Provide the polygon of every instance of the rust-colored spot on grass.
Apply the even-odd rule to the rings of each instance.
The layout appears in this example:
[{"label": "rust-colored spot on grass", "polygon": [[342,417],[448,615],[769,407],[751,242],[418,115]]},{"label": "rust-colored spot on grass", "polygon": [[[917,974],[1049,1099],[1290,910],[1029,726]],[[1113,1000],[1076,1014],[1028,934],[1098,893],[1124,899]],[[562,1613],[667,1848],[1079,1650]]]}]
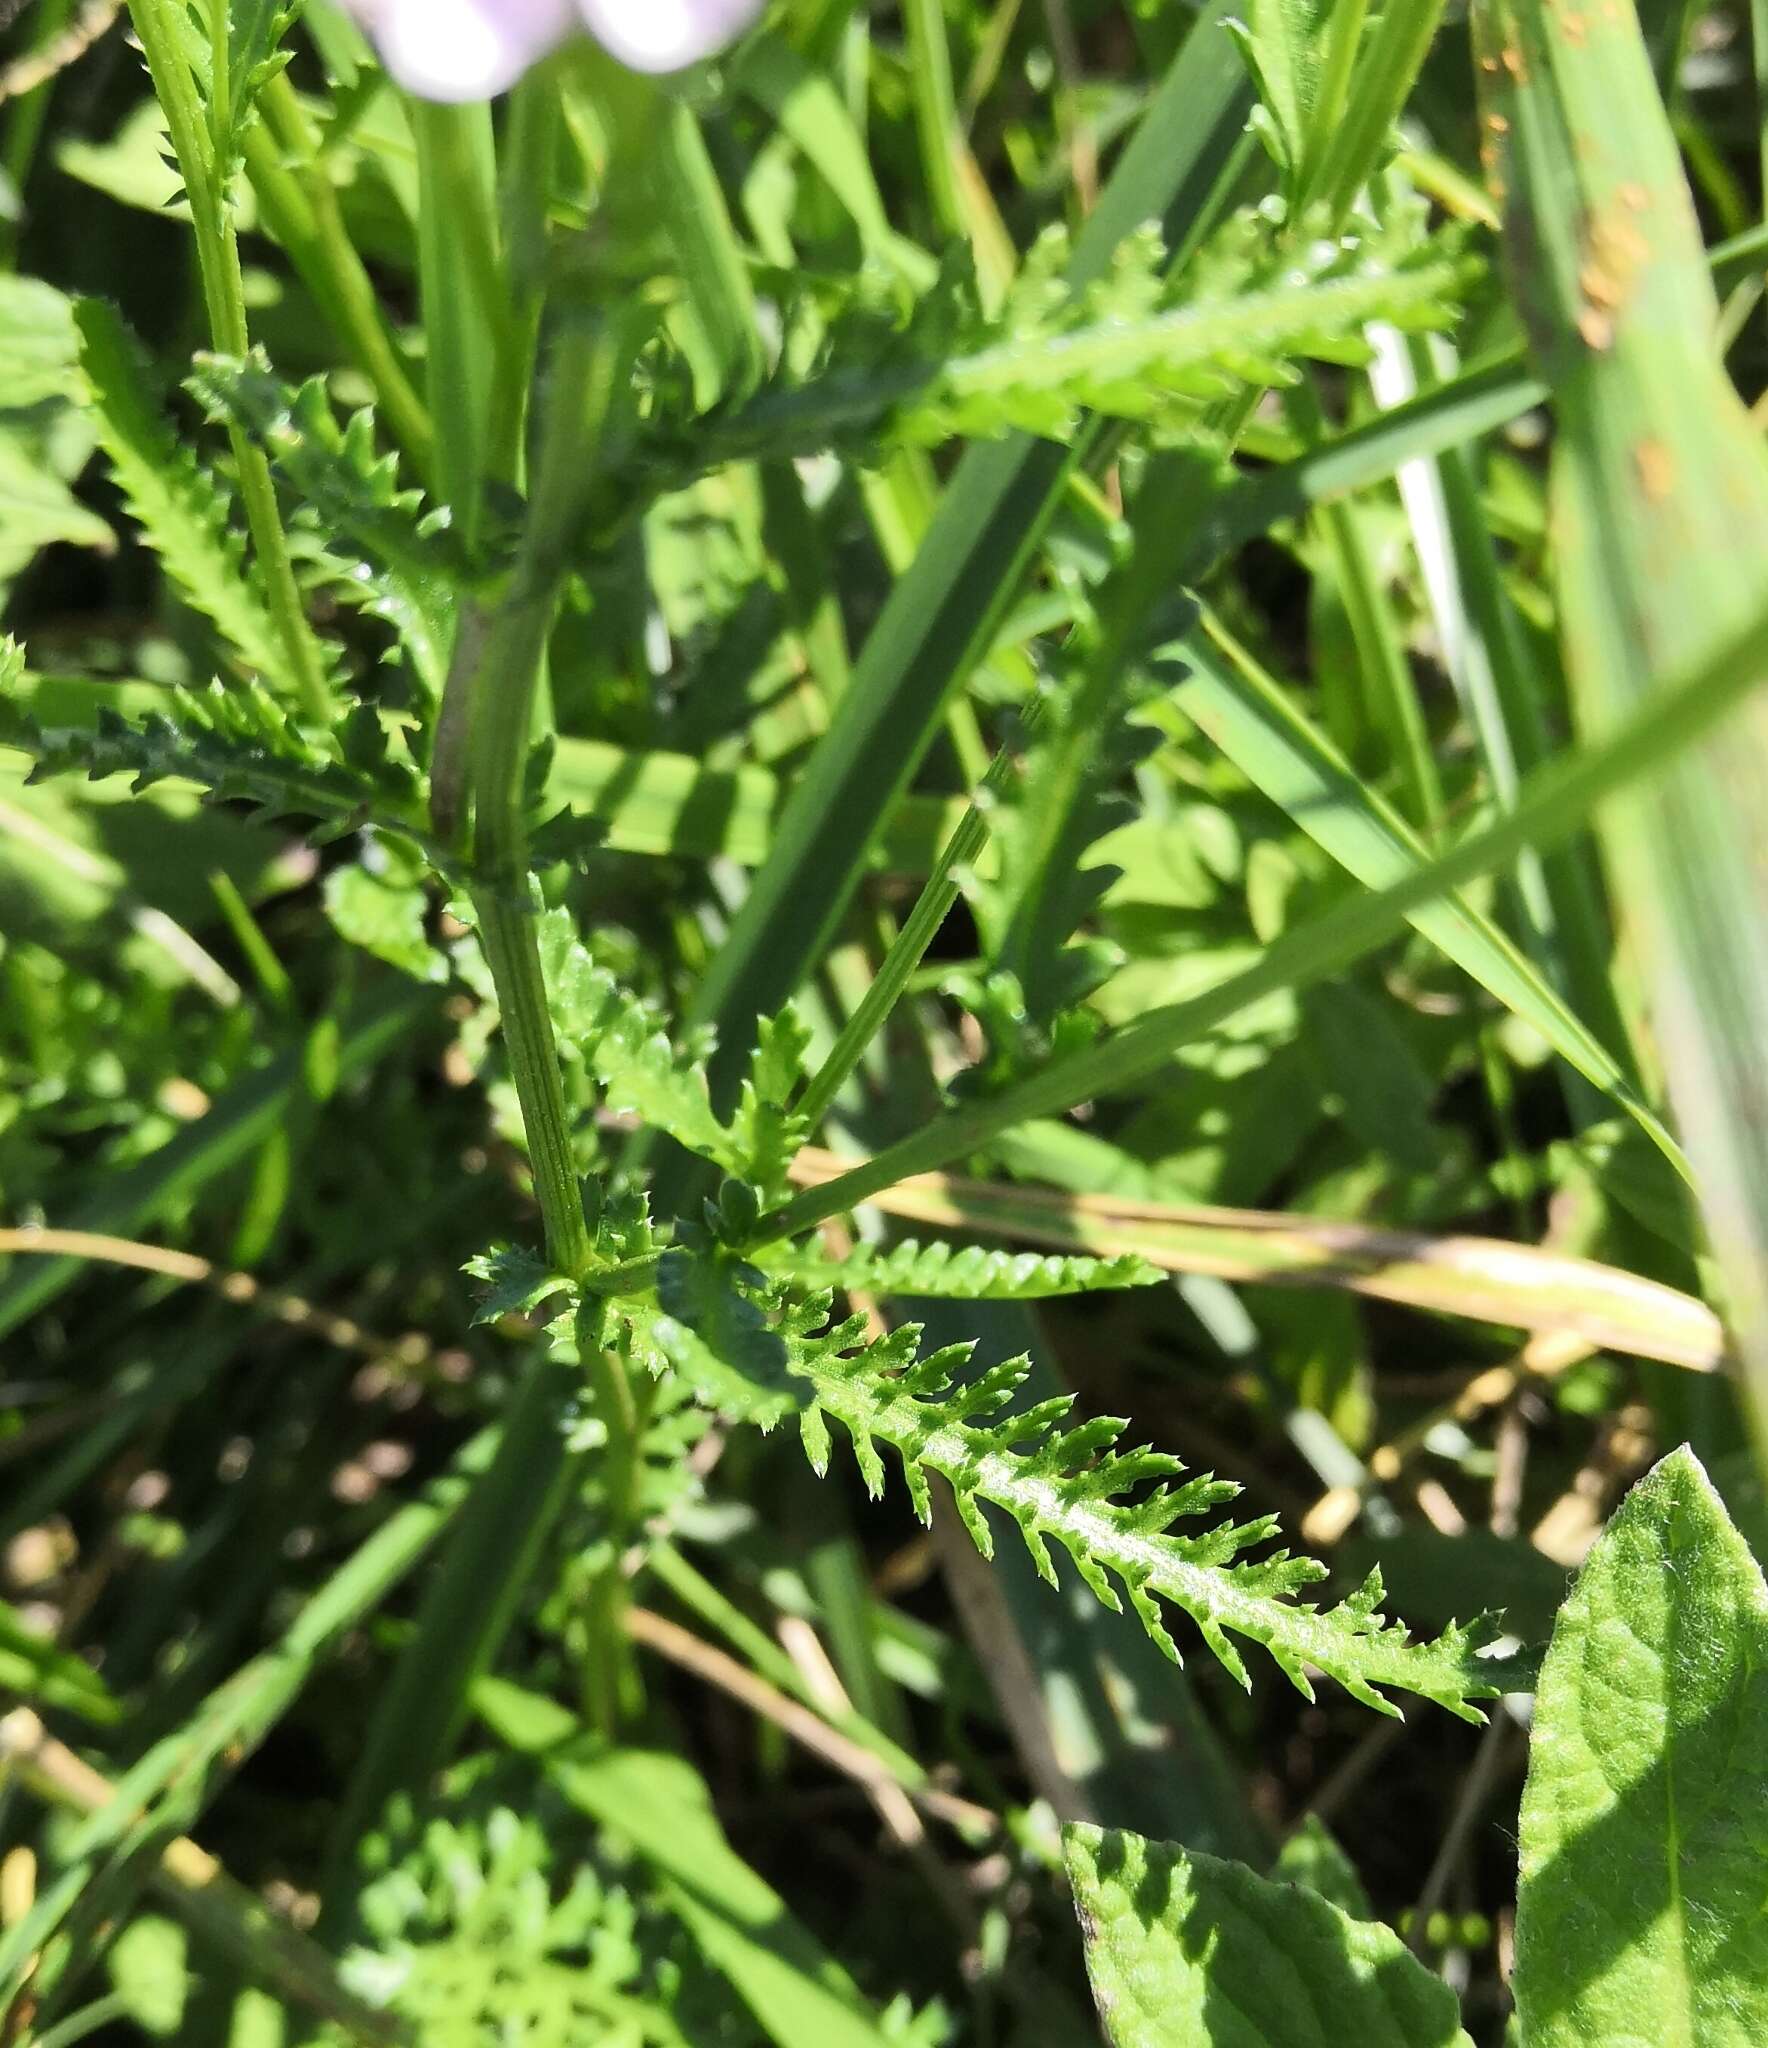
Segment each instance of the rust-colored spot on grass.
[{"label": "rust-colored spot on grass", "polygon": [[1614,336],[1614,321],[1612,315],[1594,306],[1588,306],[1581,313],[1578,322],[1578,331],[1588,347],[1595,351],[1605,351],[1611,346]]},{"label": "rust-colored spot on grass", "polygon": [[1645,496],[1651,503],[1662,504],[1673,494],[1676,477],[1674,456],[1668,444],[1657,438],[1646,438],[1634,448],[1634,461]]},{"label": "rust-colored spot on grass", "polygon": [[1623,210],[1610,209],[1592,216],[1585,242],[1585,258],[1579,273],[1579,287],[1591,307],[1609,315],[1619,311],[1629,300],[1638,277],[1652,256],[1649,242]]}]

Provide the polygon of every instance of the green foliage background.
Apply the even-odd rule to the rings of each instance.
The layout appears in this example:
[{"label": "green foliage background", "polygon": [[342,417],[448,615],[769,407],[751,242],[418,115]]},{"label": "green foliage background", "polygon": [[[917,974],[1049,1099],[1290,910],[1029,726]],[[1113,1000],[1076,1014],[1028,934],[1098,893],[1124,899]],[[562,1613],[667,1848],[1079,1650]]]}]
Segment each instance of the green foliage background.
[{"label": "green foliage background", "polygon": [[328,0],[0,8],[0,2037],[4,2041],[1039,2048],[1098,2036],[1119,2048],[1757,2043],[1767,2036],[1760,1436],[1768,1371],[1762,341],[1768,18],[1737,3],[1288,0],[778,6],[722,57],[657,83],[573,41],[493,108],[409,101]]}]

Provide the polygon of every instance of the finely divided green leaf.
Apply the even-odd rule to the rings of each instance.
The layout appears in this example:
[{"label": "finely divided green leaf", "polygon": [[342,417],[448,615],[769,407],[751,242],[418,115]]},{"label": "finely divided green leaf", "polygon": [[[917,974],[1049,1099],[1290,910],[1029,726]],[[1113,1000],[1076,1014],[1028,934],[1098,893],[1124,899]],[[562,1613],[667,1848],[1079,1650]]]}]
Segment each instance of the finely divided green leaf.
[{"label": "finely divided green leaf", "polygon": [[80,364],[100,438],[128,508],[184,599],[213,622],[241,667],[287,694],[293,690],[277,633],[245,564],[243,539],[230,527],[228,501],[218,485],[174,433],[149,386],[138,354],[118,315],[100,300],[77,301],[74,317],[80,334]]},{"label": "finely divided green leaf", "polygon": [[[282,481],[317,526],[333,588],[394,628],[429,696],[441,696],[455,627],[456,589],[464,571],[458,547],[440,517],[424,512],[422,493],[401,483],[397,457],[376,447],[372,414],[358,411],[340,426],[321,378],[294,388],[276,377],[260,350],[245,358],[199,355],[188,385],[208,411],[261,444]],[[346,542],[361,552],[354,562],[340,552]]]},{"label": "finely divided green leaf", "polygon": [[1125,1421],[1104,1415],[1067,1426],[1072,1395],[1014,1407],[1030,1368],[1021,1358],[975,1373],[962,1343],[918,1358],[919,1326],[909,1324],[873,1341],[861,1316],[831,1326],[827,1295],[793,1303],[737,1262],[679,1255],[663,1304],[693,1340],[673,1339],[677,1361],[705,1378],[722,1404],[767,1425],[795,1405],[813,1466],[827,1466],[833,1421],[846,1432],[868,1491],[878,1497],[886,1483],[885,1450],[894,1453],[918,1515],[931,1517],[930,1474],[948,1482],[965,1527],[986,1557],[995,1541],[984,1504],[1000,1508],[1015,1523],[1041,1573],[1055,1583],[1052,1543],[1067,1553],[1091,1591],[1115,1612],[1127,1601],[1157,1645],[1178,1661],[1161,1602],[1185,1611],[1228,1672],[1245,1687],[1252,1681],[1231,1635],[1261,1645],[1304,1695],[1314,1697],[1309,1671],[1323,1672],[1378,1712],[1397,1714],[1382,1685],[1430,1698],[1466,1720],[1482,1718],[1473,1702],[1496,1691],[1479,1669],[1478,1649],[1492,1631],[1484,1621],[1418,1644],[1382,1615],[1379,1573],[1337,1607],[1318,1609],[1296,1597],[1326,1575],[1318,1561],[1280,1551],[1252,1561],[1244,1554],[1275,1536],[1275,1519],[1216,1524],[1195,1535],[1174,1534],[1174,1526],[1234,1499],[1240,1488],[1206,1474],[1181,1480],[1181,1461],[1147,1446],[1120,1449]]},{"label": "finely divided green leaf", "polygon": [[798,1251],[788,1256],[794,1278],[816,1285],[875,1295],[980,1300],[1028,1300],[1157,1284],[1167,1276],[1137,1256],[1102,1257],[1049,1255],[909,1240],[885,1250],[861,1246],[837,1261]]},{"label": "finely divided green leaf", "polygon": [[168,777],[188,779],[213,799],[247,801],[263,816],[305,815],[336,831],[374,819],[418,833],[424,828],[415,772],[392,751],[373,711],[361,706],[334,735],[314,739],[258,684],[201,689],[168,691],[165,707],[133,720],[101,708],[94,726],[46,727],[15,707],[0,702],[0,737],[36,757],[31,779],[79,772],[94,780],[117,774],[130,774],[138,791]]},{"label": "finely divided green leaf", "polygon": [[540,917],[540,953],[556,1025],[565,1051],[581,1058],[605,1090],[609,1110],[630,1114],[691,1150],[722,1165],[735,1164],[729,1133],[712,1111],[703,1065],[676,1053],[657,1011],[620,987],[606,970],[596,966],[579,940],[568,911],[553,910]]},{"label": "finely divided green leaf", "polygon": [[672,1908],[779,2048],[884,2048],[889,2037],[870,2013],[848,1975],[768,1883],[733,1851],[714,1812],[707,1788],[691,1765],[669,1754],[595,1745],[563,1709],[503,1681],[487,1680],[474,1695],[478,1710],[499,1736],[513,1747],[539,1752],[547,1775],[562,1797],[627,1843],[662,1881]]}]

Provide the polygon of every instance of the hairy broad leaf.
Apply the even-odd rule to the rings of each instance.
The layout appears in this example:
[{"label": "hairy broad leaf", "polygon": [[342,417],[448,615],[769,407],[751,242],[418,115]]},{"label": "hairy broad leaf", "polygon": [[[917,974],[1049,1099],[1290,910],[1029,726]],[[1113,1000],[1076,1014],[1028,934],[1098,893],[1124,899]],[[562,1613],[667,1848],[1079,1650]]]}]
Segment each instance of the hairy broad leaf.
[{"label": "hairy broad leaf", "polygon": [[1310,1811],[1284,1842],[1273,1867],[1273,1875],[1284,1883],[1305,1886],[1321,1895],[1355,1920],[1368,1920],[1376,1917],[1356,1866],[1318,1815]]},{"label": "hairy broad leaf", "polygon": [[1768,1921],[1761,1911],[1768,1860],[1768,1585],[1695,1456],[1684,1447],[1637,1483],[1596,1545],[1558,1618],[1541,1676],[1521,1828],[1521,1874],[1515,1990],[1528,2048],[1756,2048],[1768,2035]]},{"label": "hairy broad leaf", "polygon": [[1416,2048],[1470,2048],[1453,1992],[1413,1957],[1390,1927],[1352,1918],[1312,1889],[1265,1880],[1243,1866],[1130,1834],[1091,1826],[1070,1826],[1063,1836],[1094,1992],[1110,2048]]}]

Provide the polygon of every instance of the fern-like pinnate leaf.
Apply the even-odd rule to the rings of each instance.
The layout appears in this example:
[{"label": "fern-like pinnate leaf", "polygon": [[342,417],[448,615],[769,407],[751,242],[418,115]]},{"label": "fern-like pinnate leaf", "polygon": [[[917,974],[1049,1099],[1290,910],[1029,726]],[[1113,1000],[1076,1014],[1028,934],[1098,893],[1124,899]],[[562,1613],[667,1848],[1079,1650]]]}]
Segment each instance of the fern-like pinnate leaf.
[{"label": "fern-like pinnate leaf", "polygon": [[[761,1023],[756,1049],[729,1123],[719,1118],[711,1102],[703,1048],[686,1055],[671,1043],[660,1012],[621,986],[585,949],[567,912],[552,909],[539,917],[539,951],[563,1051],[581,1060],[603,1089],[608,1110],[632,1116],[718,1166],[769,1201],[783,1195],[789,1162],[807,1134],[789,1103],[802,1077],[809,1036],[791,1008]],[[746,1213],[749,1222],[759,1210],[752,1201]]]},{"label": "fern-like pinnate leaf", "polygon": [[828,1294],[794,1302],[728,1254],[670,1254],[658,1347],[725,1409],[767,1428],[795,1405],[807,1454],[820,1473],[829,1465],[833,1422],[845,1432],[869,1492],[878,1497],[886,1486],[886,1452],[894,1455],[922,1521],[931,1517],[930,1477],[947,1481],[966,1527],[986,1557],[995,1539],[985,1508],[998,1508],[1016,1525],[1040,1573],[1055,1582],[1052,1546],[1066,1552],[1092,1592],[1115,1612],[1127,1602],[1158,1646],[1178,1660],[1161,1603],[1183,1610],[1228,1672],[1244,1687],[1251,1677],[1234,1639],[1260,1644],[1304,1695],[1314,1697],[1310,1671],[1322,1672],[1377,1712],[1398,1714],[1382,1687],[1431,1699],[1466,1720],[1482,1718],[1474,1702],[1498,1690],[1480,1671],[1477,1652],[1492,1630],[1483,1621],[1423,1643],[1381,1615],[1382,1583],[1376,1573],[1336,1608],[1319,1608],[1298,1597],[1327,1575],[1318,1561],[1279,1551],[1254,1559],[1246,1554],[1277,1534],[1274,1518],[1218,1523],[1193,1535],[1174,1527],[1234,1499],[1239,1486],[1207,1475],[1186,1477],[1180,1460],[1148,1447],[1120,1448],[1125,1422],[1106,1416],[1070,1424],[1072,1396],[1014,1408],[1030,1368],[1023,1358],[975,1373],[964,1344],[917,1357],[920,1327],[907,1324],[873,1341],[861,1316],[831,1324]]},{"label": "fern-like pinnate leaf", "polygon": [[791,1100],[804,1075],[810,1033],[790,1006],[779,1015],[761,1022],[757,1047],[729,1127],[732,1153],[745,1179],[755,1187],[764,1202],[784,1198],[790,1162],[809,1135],[804,1119],[791,1108]]},{"label": "fern-like pinnate leaf", "polygon": [[[425,511],[421,492],[401,484],[396,457],[376,447],[373,414],[361,410],[340,425],[321,379],[293,387],[275,376],[261,350],[244,357],[198,356],[187,385],[211,416],[239,429],[262,447],[300,514],[303,534],[320,537],[320,567],[334,593],[388,623],[395,632],[429,698],[439,698],[446,675],[455,623],[456,593],[467,573],[441,513]],[[345,542],[357,551],[353,559],[343,553]]]},{"label": "fern-like pinnate leaf", "polygon": [[394,754],[374,712],[362,705],[332,734],[312,736],[259,684],[215,685],[205,689],[169,691],[164,709],[133,720],[103,708],[93,726],[47,727],[13,707],[0,704],[0,737],[35,757],[30,780],[77,772],[93,780],[128,773],[137,792],[170,777],[192,782],[211,800],[247,802],[262,817],[298,816],[313,819],[332,834],[372,820],[418,836],[425,828],[419,781],[414,771]]},{"label": "fern-like pinnate leaf", "polygon": [[1064,281],[1068,245],[1059,229],[1039,238],[997,317],[985,320],[972,279],[959,272],[908,306],[811,307],[811,368],[790,336],[775,379],[736,408],[684,420],[678,438],[658,419],[648,446],[677,481],[746,456],[808,454],[833,446],[874,449],[878,437],[923,444],[1023,431],[1068,442],[1087,411],[1140,425],[1158,442],[1190,442],[1203,430],[1207,406],[1243,388],[1290,384],[1304,359],[1357,364],[1367,359],[1370,321],[1421,331],[1451,325],[1477,269],[1458,235],[1427,236],[1410,216],[1352,234],[1279,237],[1268,218],[1251,209],[1236,216],[1176,272],[1153,228],[1126,238],[1106,275],[1077,293]]},{"label": "fern-like pinnate leaf", "polygon": [[657,1275],[658,1314],[639,1318],[653,1349],[680,1374],[700,1401],[768,1430],[798,1411],[802,1401],[788,1379],[788,1355],[780,1337],[768,1322],[759,1273],[721,1251],[675,1249],[662,1256]]},{"label": "fern-like pinnate leaf", "polygon": [[552,911],[541,916],[539,936],[542,965],[563,1050],[581,1059],[605,1091],[606,1107],[617,1114],[629,1114],[695,1152],[724,1166],[735,1164],[728,1131],[713,1112],[703,1063],[681,1056],[671,1044],[658,1012],[619,985],[608,971],[597,966],[577,936],[568,912]]},{"label": "fern-like pinnate leaf", "polygon": [[226,126],[216,138],[218,160],[230,166],[246,124],[254,117],[257,98],[267,83],[288,65],[292,53],[281,44],[299,9],[298,0],[232,0],[229,26],[227,90],[224,103],[227,117]]},{"label": "fern-like pinnate leaf", "polygon": [[897,426],[906,437],[927,442],[1021,430],[1065,441],[1077,430],[1083,410],[1143,423],[1161,440],[1187,439],[1197,430],[1200,408],[1243,387],[1289,384],[1301,358],[1357,364],[1367,358],[1366,326],[1377,319],[1402,328],[1439,328],[1452,322],[1470,276],[1465,254],[1456,240],[1324,238],[1280,254],[1273,249],[1267,222],[1250,212],[1240,216],[1173,282],[1161,276],[1162,249],[1151,229],[1127,241],[1107,276],[1076,296],[1060,284],[1067,251],[1059,235],[1048,234],[1028,259],[1001,315],[1002,338],[947,361],[929,388],[906,407]]},{"label": "fern-like pinnate leaf", "polygon": [[140,354],[117,314],[103,302],[88,299],[75,302],[74,317],[79,335],[79,364],[101,446],[128,508],[174,586],[193,609],[211,621],[241,672],[258,677],[286,696],[295,694],[275,627],[246,568],[243,537],[230,526],[228,495],[177,436],[161,409]]},{"label": "fern-like pinnate leaf", "polygon": [[1137,1256],[1101,1257],[1044,1254],[968,1245],[908,1240],[885,1250],[861,1246],[838,1260],[794,1250],[781,1262],[795,1280],[813,1286],[888,1297],[1006,1301],[1024,1301],[1161,1284],[1169,1277]]}]

